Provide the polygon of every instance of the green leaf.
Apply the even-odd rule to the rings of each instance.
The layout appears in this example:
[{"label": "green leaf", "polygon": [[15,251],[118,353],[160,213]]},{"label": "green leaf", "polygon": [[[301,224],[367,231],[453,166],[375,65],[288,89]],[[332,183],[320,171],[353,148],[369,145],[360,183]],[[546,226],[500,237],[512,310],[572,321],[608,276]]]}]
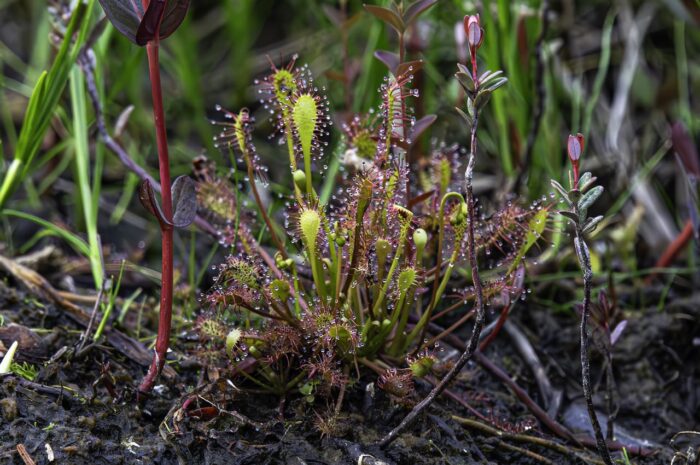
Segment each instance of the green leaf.
[{"label": "green leaf", "polygon": [[596,186],[585,194],[578,202],[578,208],[580,211],[584,211],[588,209],[600,196],[603,193],[604,189],[602,186]]},{"label": "green leaf", "polygon": [[559,211],[560,214],[571,220],[574,224],[578,224],[579,222],[579,218],[574,212],[568,211]]},{"label": "green leaf", "polygon": [[465,121],[468,124],[466,125],[471,125],[472,123],[472,118],[468,115],[462,110],[460,108],[456,107],[455,109]]},{"label": "green leaf", "polygon": [[[15,152],[13,164],[23,169],[6,173],[0,188],[0,208],[1,210],[17,185],[25,177],[34,158],[40,147],[47,129],[54,115],[54,112],[68,80],[70,70],[86,40],[88,27],[95,0],[89,0],[88,5],[81,1],[77,3],[65,33],[63,42],[49,71],[42,73],[35,86],[28,104]],[[79,30],[77,37],[73,42],[74,37]]]},{"label": "green leaf", "polygon": [[90,255],[90,249],[87,243],[77,235],[50,222],[36,216],[24,212],[7,209],[2,212],[4,215],[11,216],[31,221],[43,227],[51,234],[61,238],[67,242],[79,253],[88,258]]},{"label": "green leaf", "polygon": [[594,218],[588,219],[585,224],[583,228],[583,233],[586,234],[593,232],[597,227],[600,222],[605,218],[601,215]]},{"label": "green leaf", "polygon": [[552,186],[555,190],[557,190],[560,195],[560,196],[567,204],[569,208],[573,208],[574,204],[573,203],[569,197],[568,193],[562,185],[560,184],[555,180],[551,180],[550,182]]},{"label": "green leaf", "polygon": [[409,289],[415,283],[416,279],[416,270],[413,268],[407,268],[400,273],[398,279],[398,286],[400,294],[405,294]]},{"label": "green leaf", "polygon": [[593,178],[592,173],[588,172],[584,172],[580,177],[577,186],[580,191],[584,191],[584,189],[582,189],[582,185],[583,186],[590,182]]}]

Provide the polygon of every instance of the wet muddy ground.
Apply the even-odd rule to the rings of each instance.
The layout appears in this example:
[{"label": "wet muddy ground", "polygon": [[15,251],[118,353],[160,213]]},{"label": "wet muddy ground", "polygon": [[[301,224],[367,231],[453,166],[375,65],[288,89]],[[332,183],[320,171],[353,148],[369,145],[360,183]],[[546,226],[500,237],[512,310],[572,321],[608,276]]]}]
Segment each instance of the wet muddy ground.
[{"label": "wet muddy ground", "polygon": [[[225,371],[205,370],[185,353],[186,343],[176,345],[169,369],[151,397],[138,404],[133,388],[145,371],[148,355],[143,346],[116,330],[110,330],[106,342],[96,345],[80,342],[89,308],[67,308],[57,296],[52,297],[5,272],[0,283],[1,352],[15,340],[21,342],[16,360],[39,368],[32,381],[15,374],[3,376],[0,385],[0,462],[11,464],[36,463],[106,464],[187,463],[226,464],[462,464],[599,463],[594,450],[580,447],[590,435],[579,382],[577,315],[557,314],[530,301],[517,305],[508,326],[478,359],[467,367],[445,397],[441,398],[414,427],[384,451],[370,445],[399,422],[408,410],[374,387],[371,373],[348,390],[341,414],[332,425],[323,421],[325,407],[291,395],[282,405],[280,399],[247,391],[240,379],[229,379]],[[685,459],[700,443],[693,435],[682,435],[671,445],[673,434],[699,429],[698,343],[700,336],[700,295],[676,295],[669,293],[661,310],[654,305],[636,306],[641,296],[623,296],[627,327],[614,350],[616,420],[614,425],[617,444],[627,446],[633,464],[669,464],[677,450],[676,464],[695,463]],[[597,350],[593,352],[593,378],[598,390],[596,404],[605,412],[603,362]],[[549,426],[523,400],[522,391],[561,427],[575,436],[566,440]],[[527,340],[546,377],[537,376],[517,341]],[[649,286],[642,297],[655,303],[663,289]],[[426,382],[417,383],[417,394],[424,395],[431,386]],[[441,355],[448,358],[455,350],[447,342]],[[488,366],[494,366],[511,381],[509,385]]]}]

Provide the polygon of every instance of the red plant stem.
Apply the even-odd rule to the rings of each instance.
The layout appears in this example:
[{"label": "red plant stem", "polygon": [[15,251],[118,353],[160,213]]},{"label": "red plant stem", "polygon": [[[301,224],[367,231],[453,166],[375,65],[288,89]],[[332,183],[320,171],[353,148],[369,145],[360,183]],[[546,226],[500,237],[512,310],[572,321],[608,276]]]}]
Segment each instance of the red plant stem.
[{"label": "red plant stem", "polygon": [[[173,228],[165,226],[161,228],[162,240],[162,274],[159,321],[154,357],[151,365],[139,388],[139,392],[144,393],[150,392],[165,363],[171,328],[173,289]],[[167,220],[172,221],[172,204],[169,160],[166,129],[163,107],[159,62],[159,43],[157,39],[147,44],[147,51],[153,103],[154,121],[156,129],[157,148],[158,152],[162,207],[163,212]]]},{"label": "red plant stem", "polygon": [[474,84],[475,88],[478,87],[478,79],[477,66],[476,51],[476,47],[471,47],[470,50],[472,69],[472,77]]},{"label": "red plant stem", "polygon": [[[694,227],[692,222],[689,218],[684,226],[683,230],[679,234],[668,246],[662,255],[655,264],[654,268],[659,269],[668,267],[684,248],[688,245],[694,234]],[[649,284],[658,276],[658,272],[654,272],[646,279],[645,283]]]}]

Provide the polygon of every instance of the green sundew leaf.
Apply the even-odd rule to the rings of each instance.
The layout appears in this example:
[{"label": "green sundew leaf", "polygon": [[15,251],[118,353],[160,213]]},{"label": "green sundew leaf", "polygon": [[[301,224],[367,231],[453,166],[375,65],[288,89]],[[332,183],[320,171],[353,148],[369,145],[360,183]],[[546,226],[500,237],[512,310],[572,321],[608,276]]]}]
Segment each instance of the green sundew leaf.
[{"label": "green sundew leaf", "polygon": [[297,130],[302,149],[305,157],[310,156],[311,146],[316,128],[318,113],[317,103],[313,96],[309,94],[303,94],[296,99],[293,108],[293,118],[295,129]]},{"label": "green sundew leaf", "polygon": [[416,278],[416,270],[413,268],[407,268],[400,273],[398,278],[398,282],[399,292],[402,294],[406,293],[415,282]]},{"label": "green sundew leaf", "polygon": [[578,204],[578,208],[580,211],[584,211],[588,209],[600,196],[604,190],[603,186],[596,186],[588,192],[579,200]]},{"label": "green sundew leaf", "polygon": [[226,347],[226,351],[232,358],[233,352],[236,346],[241,339],[242,333],[240,329],[235,328],[230,331],[226,337],[225,345]]},{"label": "green sundew leaf", "polygon": [[528,222],[528,230],[525,241],[518,252],[514,260],[511,264],[508,270],[508,274],[512,273],[518,266],[527,252],[532,248],[543,233],[547,222],[549,211],[546,209],[542,209]]},{"label": "green sundew leaf", "polygon": [[484,87],[483,91],[485,91],[492,92],[506,84],[508,81],[508,79],[504,77],[501,78],[494,81],[493,82],[489,81],[489,83],[484,85]]}]

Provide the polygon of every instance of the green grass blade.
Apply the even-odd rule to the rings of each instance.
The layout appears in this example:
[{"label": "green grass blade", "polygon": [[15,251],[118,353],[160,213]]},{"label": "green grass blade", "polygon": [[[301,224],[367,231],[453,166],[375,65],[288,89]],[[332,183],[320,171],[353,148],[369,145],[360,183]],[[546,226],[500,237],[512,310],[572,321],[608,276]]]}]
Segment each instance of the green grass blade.
[{"label": "green grass blade", "polygon": [[7,216],[11,216],[27,220],[35,223],[45,228],[54,235],[59,237],[64,240],[79,253],[89,258],[90,250],[88,244],[82,239],[76,235],[50,222],[31,214],[19,211],[7,209],[2,212]]}]

